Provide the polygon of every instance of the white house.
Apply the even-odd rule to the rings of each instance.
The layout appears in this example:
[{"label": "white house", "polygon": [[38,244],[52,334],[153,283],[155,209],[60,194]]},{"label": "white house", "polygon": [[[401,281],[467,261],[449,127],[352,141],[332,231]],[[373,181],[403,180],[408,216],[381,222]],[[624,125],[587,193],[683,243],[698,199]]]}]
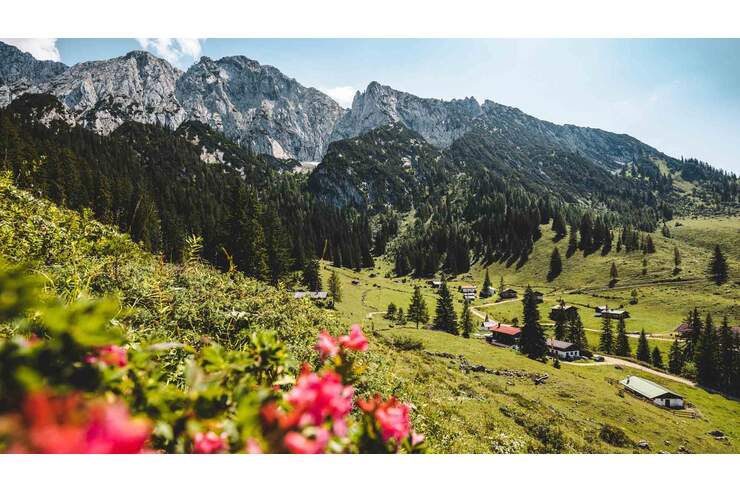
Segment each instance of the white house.
[{"label": "white house", "polygon": [[649,400],[659,406],[670,408],[684,408],[684,398],[681,396],[651,381],[635,376],[629,376],[620,382],[626,389],[633,393]]},{"label": "white house", "polygon": [[552,339],[547,339],[547,345],[549,353],[550,354],[559,358],[559,359],[570,360],[576,359],[580,357],[580,352],[576,345],[569,342]]}]

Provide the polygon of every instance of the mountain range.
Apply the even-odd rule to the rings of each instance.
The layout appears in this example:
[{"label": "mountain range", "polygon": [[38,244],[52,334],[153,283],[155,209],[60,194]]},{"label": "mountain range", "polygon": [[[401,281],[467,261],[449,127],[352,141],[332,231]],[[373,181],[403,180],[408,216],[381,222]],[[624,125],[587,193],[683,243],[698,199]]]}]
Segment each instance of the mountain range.
[{"label": "mountain range", "polygon": [[356,92],[351,108],[345,109],[324,93],[302,85],[273,67],[241,56],[228,56],[215,61],[205,56],[184,72],[148,52],[136,51],[108,60],[85,62],[69,67],[57,62],[40,61],[10,45],[0,43],[0,108],[24,93],[49,93],[55,95],[71,113],[77,123],[100,134],[109,134],[125,121],[158,124],[174,129],[187,120],[201,121],[255,152],[285,159],[320,161],[333,141],[355,137],[375,128],[397,122],[416,132],[429,143],[439,148],[447,148],[470,131],[483,127],[507,134],[511,139],[526,138],[528,144],[536,143],[579,153],[606,169],[614,170],[643,156],[659,156],[658,151],[632,137],[590,128],[554,124],[531,117],[517,109],[489,101],[480,104],[473,97],[449,101],[418,97],[372,81],[363,92]]},{"label": "mountain range", "polygon": [[650,232],[675,215],[736,213],[740,208],[738,178],[695,159],[674,158],[630,136],[592,128],[553,124],[491,100],[422,98],[372,81],[346,110],[326,94],[303,85],[276,69],[239,55],[213,60],[205,56],[184,72],[148,52],[136,51],[108,60],[85,62],[72,66],[40,60],[0,42],[0,144],[4,149],[3,167],[12,170],[20,186],[34,188],[61,204],[92,209],[100,220],[112,222],[155,250],[177,258],[191,233],[204,237],[206,257],[225,268],[232,262],[253,275],[264,276],[265,262],[254,263],[256,252],[265,251],[273,280],[310,257],[322,257],[351,268],[370,265],[390,245],[398,274],[432,275],[440,268],[455,272],[467,271],[472,257],[526,259],[544,224],[553,221],[562,236],[568,226],[588,235],[595,228],[597,238],[588,248],[610,243],[610,230],[622,226]]}]

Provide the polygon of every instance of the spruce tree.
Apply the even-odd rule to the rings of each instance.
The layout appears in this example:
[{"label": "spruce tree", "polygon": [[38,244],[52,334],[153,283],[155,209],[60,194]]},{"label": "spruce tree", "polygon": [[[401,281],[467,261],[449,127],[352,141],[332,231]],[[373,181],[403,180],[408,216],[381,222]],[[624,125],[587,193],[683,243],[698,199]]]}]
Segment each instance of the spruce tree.
[{"label": "spruce tree", "polygon": [[571,226],[569,235],[568,244],[568,248],[566,252],[566,258],[570,258],[574,254],[577,249],[578,244],[578,240],[577,231],[575,226]]},{"label": "spruce tree", "polygon": [[553,218],[552,230],[555,234],[556,241],[565,236],[567,232],[567,228],[564,220],[562,214],[556,213]]},{"label": "spruce tree", "polygon": [[710,279],[718,285],[725,283],[728,279],[728,265],[719,245],[718,243],[715,247],[711,262],[709,267]]},{"label": "spruce tree", "polygon": [[412,299],[407,311],[408,319],[416,324],[416,328],[418,329],[420,324],[424,324],[428,322],[429,316],[426,304],[424,298],[422,297],[420,288],[416,286],[413,294]]},{"label": "spruce tree", "polygon": [[539,314],[535,297],[531,288],[528,286],[525,292],[523,300],[523,317],[524,323],[521,330],[520,341],[520,351],[524,354],[533,359],[540,359],[546,354],[547,350],[545,335],[543,330],[539,323]]},{"label": "spruce tree", "polygon": [[433,323],[434,329],[447,332],[451,334],[457,335],[457,317],[455,312],[453,299],[447,285],[446,281],[442,281],[442,284],[439,290],[438,295],[435,318]]},{"label": "spruce tree", "polygon": [[697,381],[700,385],[712,388],[716,388],[719,382],[719,346],[717,336],[712,319],[711,314],[708,312],[702,333],[695,351],[694,359],[697,371]]},{"label": "spruce tree", "polygon": [[617,281],[618,277],[618,270],[616,265],[615,262],[612,262],[610,270],[610,278],[613,284]]},{"label": "spruce tree", "polygon": [[662,369],[664,364],[663,363],[663,359],[660,350],[657,345],[653,348],[651,355],[651,362],[654,367],[660,368]]},{"label": "spruce tree", "polygon": [[612,328],[612,319],[602,314],[602,328],[599,345],[599,350],[606,353],[612,353],[614,349],[614,342]]},{"label": "spruce tree", "polygon": [[404,313],[403,308],[399,307],[396,313],[396,320],[398,324],[403,325],[406,323],[406,317]]},{"label": "spruce tree", "polygon": [[626,324],[624,319],[620,319],[618,323],[617,330],[617,334],[614,351],[616,355],[628,357],[631,356],[631,348],[629,343],[629,339],[626,332]]},{"label": "spruce tree", "polygon": [[636,354],[637,359],[644,362],[651,363],[651,356],[648,341],[644,329],[641,332],[638,343]]},{"label": "spruce tree", "polygon": [[461,319],[460,324],[460,331],[461,335],[465,338],[469,338],[472,332],[473,328],[473,323],[472,316],[469,305],[469,301],[465,300]]},{"label": "spruce tree", "polygon": [[482,288],[481,293],[484,297],[490,296],[490,290],[492,286],[489,274],[489,270],[487,269],[486,268],[484,280]]},{"label": "spruce tree", "polygon": [[695,306],[694,310],[689,312],[685,322],[687,323],[689,330],[689,335],[685,344],[683,357],[684,361],[695,361],[695,355],[703,329],[703,325],[697,308]]},{"label": "spruce tree", "polygon": [[557,247],[555,247],[552,252],[550,260],[549,269],[547,276],[548,281],[551,281],[557,277],[562,271],[562,261]]},{"label": "spruce tree", "polygon": [[504,290],[505,285],[503,276],[501,276],[500,279],[498,295],[499,299],[503,299],[502,296],[502,294]]},{"label": "spruce tree", "polygon": [[681,374],[683,366],[683,353],[681,348],[677,339],[674,339],[669,351],[668,362],[669,367],[669,371],[674,374]]},{"label": "spruce tree", "polygon": [[647,257],[644,257],[642,263],[643,268],[642,269],[642,275],[647,275],[648,273],[648,262]]},{"label": "spruce tree", "polygon": [[330,276],[328,289],[329,293],[332,298],[334,302],[341,302],[342,298],[342,292],[341,281],[336,271],[332,270],[331,276]]},{"label": "spruce tree", "polygon": [[652,254],[656,252],[652,237],[651,235],[647,235],[646,243],[645,248],[647,254]]},{"label": "spruce tree", "polygon": [[303,270],[303,281],[309,291],[320,291],[322,288],[322,283],[320,273],[320,264],[317,258],[308,261]]},{"label": "spruce tree", "polygon": [[560,302],[561,310],[555,310],[554,338],[557,340],[565,340],[566,334],[566,319],[565,310],[561,309],[564,305],[564,302]]},{"label": "spruce tree", "polygon": [[735,340],[726,315],[725,315],[719,330],[719,388],[724,392],[732,392],[734,380],[737,371],[736,367],[740,362],[735,345]]},{"label": "spruce tree", "polygon": [[587,340],[585,334],[585,330],[580,316],[577,312],[574,317],[569,320],[567,326],[567,331],[565,340],[576,345],[579,350],[582,351],[588,349]]},{"label": "spruce tree", "polygon": [[385,318],[389,320],[395,320],[397,311],[397,309],[396,305],[392,302],[390,302],[386,309]]}]

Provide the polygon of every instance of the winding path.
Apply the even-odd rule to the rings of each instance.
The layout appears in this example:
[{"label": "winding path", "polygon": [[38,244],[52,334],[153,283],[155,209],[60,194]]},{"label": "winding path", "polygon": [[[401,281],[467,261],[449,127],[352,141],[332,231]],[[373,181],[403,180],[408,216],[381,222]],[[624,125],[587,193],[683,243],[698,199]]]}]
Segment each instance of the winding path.
[{"label": "winding path", "polygon": [[636,363],[631,361],[624,360],[610,356],[604,356],[604,362],[596,362],[578,363],[563,361],[560,363],[576,366],[593,366],[616,365],[633,368],[684,384],[692,387],[696,387],[696,383],[684,378],[674,375],[662,372]]}]

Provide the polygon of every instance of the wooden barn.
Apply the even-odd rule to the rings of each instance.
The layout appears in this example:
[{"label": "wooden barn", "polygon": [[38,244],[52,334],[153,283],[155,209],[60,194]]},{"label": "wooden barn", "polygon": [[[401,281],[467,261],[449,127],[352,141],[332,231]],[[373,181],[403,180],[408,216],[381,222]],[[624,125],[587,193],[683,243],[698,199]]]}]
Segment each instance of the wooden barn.
[{"label": "wooden barn", "polygon": [[650,400],[656,405],[673,409],[679,409],[684,407],[685,403],[682,396],[663,387],[649,380],[634,376],[629,376],[625,379],[620,381],[620,384],[624,385],[625,389],[643,398]]}]

